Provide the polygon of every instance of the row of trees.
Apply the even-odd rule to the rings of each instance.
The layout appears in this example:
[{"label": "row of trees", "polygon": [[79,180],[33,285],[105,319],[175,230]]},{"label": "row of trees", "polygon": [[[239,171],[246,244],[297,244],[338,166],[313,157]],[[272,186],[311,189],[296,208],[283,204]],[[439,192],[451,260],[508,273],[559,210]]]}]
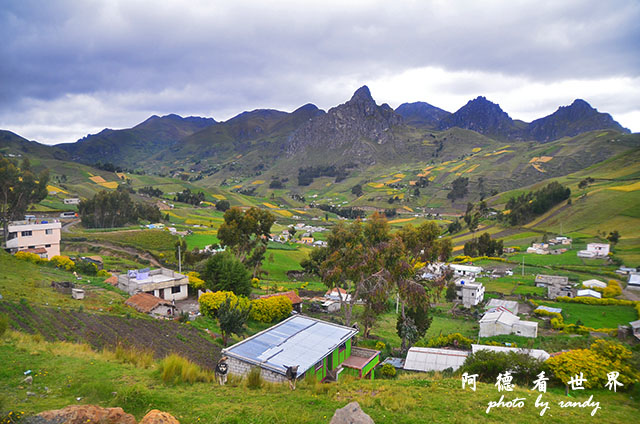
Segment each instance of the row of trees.
[{"label": "row of trees", "polygon": [[502,255],[503,251],[503,241],[492,239],[489,233],[483,233],[480,237],[472,239],[464,244],[464,255],[473,257],[482,256],[486,256],[493,257]]},{"label": "row of trees", "polygon": [[340,223],[333,228],[327,239],[327,247],[315,249],[301,264],[308,271],[318,273],[328,287],[344,289],[350,298],[340,298],[346,326],[352,325],[353,307],[358,299],[364,300],[364,310],[360,318],[363,326],[363,332],[366,337],[378,316],[386,310],[391,294],[396,293],[400,301],[397,328],[404,349],[425,334],[430,324],[429,305],[432,298],[438,294],[445,283],[446,277],[433,281],[420,281],[417,271],[427,262],[445,260],[450,256],[452,248],[451,241],[447,239],[439,239],[440,229],[435,223],[427,222],[418,227],[408,224],[393,235],[390,231],[390,227],[383,215],[376,213],[365,224],[358,220],[351,224]]},{"label": "row of trees", "polygon": [[323,177],[335,177],[337,182],[344,180],[348,175],[347,168],[333,165],[324,165],[317,166],[301,167],[298,171],[298,186],[308,186],[313,182],[314,178]]},{"label": "row of trees", "polygon": [[120,227],[130,223],[134,223],[141,219],[148,220],[154,222],[161,220],[161,214],[157,206],[144,203],[133,202],[128,192],[123,190],[118,190],[111,192],[104,190],[94,195],[94,198],[81,201],[78,208],[82,223],[86,228],[107,228]]},{"label": "row of trees", "polygon": [[505,207],[505,211],[499,216],[502,220],[507,222],[511,225],[521,225],[528,222],[537,216],[543,214],[559,203],[569,198],[571,190],[559,183],[554,181],[539,190],[528,192],[516,197],[510,198]]},{"label": "row of trees", "polygon": [[193,205],[198,205],[205,200],[205,196],[204,192],[192,192],[188,187],[181,192],[177,193],[175,197],[174,196],[174,201],[185,203]]}]

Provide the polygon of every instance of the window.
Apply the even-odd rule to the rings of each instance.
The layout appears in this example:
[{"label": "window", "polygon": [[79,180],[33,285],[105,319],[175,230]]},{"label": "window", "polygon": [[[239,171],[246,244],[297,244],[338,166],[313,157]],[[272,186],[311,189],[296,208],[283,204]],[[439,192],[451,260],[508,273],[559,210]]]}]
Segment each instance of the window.
[{"label": "window", "polygon": [[323,367],[323,362],[322,360],[318,362],[315,366],[315,370],[316,372],[322,369]]},{"label": "window", "polygon": [[53,229],[46,229],[45,232],[46,235],[52,235],[53,233]]},{"label": "window", "polygon": [[28,249],[35,249],[35,245],[33,246],[28,246]]},{"label": "window", "polygon": [[173,294],[180,293],[181,291],[181,286],[176,286],[171,288],[171,293]]},{"label": "window", "polygon": [[11,240],[16,238],[17,236],[17,232],[10,232],[8,236],[8,240]]},{"label": "window", "polygon": [[51,244],[45,244],[45,248],[50,248],[51,246]]},{"label": "window", "polygon": [[21,236],[24,237],[32,236],[32,231],[30,230],[26,231],[22,231],[21,233]]},{"label": "window", "polygon": [[346,349],[346,343],[344,343],[339,346],[339,352],[341,353],[345,351]]}]

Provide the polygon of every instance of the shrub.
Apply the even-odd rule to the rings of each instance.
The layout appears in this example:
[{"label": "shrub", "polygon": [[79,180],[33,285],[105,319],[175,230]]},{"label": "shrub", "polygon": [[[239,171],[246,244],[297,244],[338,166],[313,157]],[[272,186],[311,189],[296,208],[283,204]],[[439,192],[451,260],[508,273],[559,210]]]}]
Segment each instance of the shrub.
[{"label": "shrub", "polygon": [[273,296],[268,298],[251,300],[252,307],[250,315],[250,319],[260,322],[268,323],[282,320],[291,314],[292,308],[292,302],[287,296]]},{"label": "shrub", "polygon": [[159,369],[163,382],[167,384],[174,384],[202,382],[209,382],[213,380],[211,373],[204,371],[197,365],[187,359],[176,354],[171,354],[163,359],[159,365]]},{"label": "shrub", "polygon": [[200,309],[203,315],[215,317],[218,309],[222,303],[224,303],[228,296],[231,300],[232,306],[239,302],[242,309],[248,308],[250,303],[248,299],[242,296],[238,297],[232,291],[218,291],[216,292],[210,292],[202,294],[199,299]]},{"label": "shrub", "polygon": [[602,293],[603,298],[614,298],[622,294],[622,289],[617,281],[613,280],[609,280],[607,286],[608,287],[603,288],[597,287],[593,289],[601,293]]},{"label": "shrub", "polygon": [[391,378],[395,377],[397,372],[395,367],[393,365],[386,363],[381,366],[380,371],[381,376],[385,377],[386,378]]},{"label": "shrub", "polygon": [[260,367],[253,367],[247,376],[247,387],[250,389],[257,389],[261,388],[264,382],[261,375],[261,371]]},{"label": "shrub", "polygon": [[111,274],[107,271],[103,269],[104,270],[99,270],[96,275],[99,277],[111,277]]},{"label": "shrub", "polygon": [[478,380],[494,384],[499,374],[511,369],[514,378],[513,382],[517,384],[528,385],[537,378],[537,375],[546,368],[543,362],[524,353],[508,352],[496,352],[481,350],[468,356],[459,372],[467,372],[470,374],[478,374]]},{"label": "shrub", "polygon": [[153,402],[153,397],[151,392],[144,386],[140,383],[132,385],[126,385],[118,390],[114,403],[116,404],[128,412],[133,414],[140,415],[150,409],[149,407]]},{"label": "shrub", "polygon": [[38,255],[33,253],[21,251],[17,251],[14,255],[16,259],[22,260],[34,263],[35,264],[39,264],[45,262],[47,262],[47,260],[42,258]]},{"label": "shrub", "polygon": [[97,266],[93,263],[88,261],[77,261],[75,264],[75,270],[80,273],[82,274],[89,275],[96,275],[98,271],[98,270]]},{"label": "shrub", "polygon": [[75,264],[70,258],[66,256],[57,255],[53,257],[52,257],[49,262],[54,266],[60,269],[66,270],[67,271],[71,271],[75,268]]},{"label": "shrub", "polygon": [[443,347],[447,346],[461,348],[465,348],[469,349],[473,341],[470,339],[465,337],[459,333],[454,333],[446,335],[442,335],[429,339],[424,346],[429,347]]},{"label": "shrub", "polygon": [[375,349],[381,351],[385,350],[386,348],[386,344],[384,342],[380,341],[378,341],[375,346]]},{"label": "shrub", "polygon": [[200,274],[198,272],[192,271],[187,273],[188,279],[189,281],[189,285],[195,290],[201,289],[205,287],[205,281],[200,278]]}]

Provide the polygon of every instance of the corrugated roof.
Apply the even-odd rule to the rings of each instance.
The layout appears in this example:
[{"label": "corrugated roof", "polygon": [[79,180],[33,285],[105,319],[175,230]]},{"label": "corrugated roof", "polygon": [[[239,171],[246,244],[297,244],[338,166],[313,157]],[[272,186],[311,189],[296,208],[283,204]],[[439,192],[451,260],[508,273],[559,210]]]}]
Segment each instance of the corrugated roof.
[{"label": "corrugated roof", "polygon": [[404,365],[404,369],[415,371],[440,371],[449,368],[456,370],[461,367],[469,354],[469,351],[417,347],[413,347],[409,349]]},{"label": "corrugated roof", "polygon": [[537,307],[536,310],[544,310],[550,312],[557,313],[561,313],[563,309],[559,308],[550,307],[542,305]]},{"label": "corrugated roof", "polygon": [[496,312],[488,312],[481,318],[479,322],[481,323],[494,322],[498,322],[502,323],[506,325],[511,325],[515,322],[519,321],[519,318],[515,315],[508,311],[498,311]]},{"label": "corrugated roof", "polygon": [[487,309],[503,307],[513,313],[518,310],[518,302],[506,300],[491,298],[484,308]]},{"label": "corrugated roof", "polygon": [[223,350],[223,354],[284,374],[287,366],[299,366],[298,375],[301,375],[357,333],[356,329],[335,324],[300,315],[296,315],[274,326]]},{"label": "corrugated roof", "polygon": [[166,305],[170,306],[173,304],[171,302],[157,297],[152,295],[148,293],[137,293],[128,299],[125,303],[128,305],[133,307],[140,312],[147,313],[151,312],[153,309],[159,305]]},{"label": "corrugated roof", "polygon": [[483,345],[472,344],[472,352],[475,353],[479,351],[508,352],[524,353],[537,359],[544,361],[546,361],[550,356],[546,351],[538,349],[512,348],[514,347],[495,346]]},{"label": "corrugated roof", "polygon": [[284,296],[289,298],[294,305],[300,303],[302,303],[302,299],[294,292],[296,291],[289,291],[287,292],[283,292],[271,294],[263,295],[259,296],[259,298],[265,299],[267,298],[279,296]]},{"label": "corrugated roof", "polygon": [[583,282],[582,285],[585,287],[598,287],[603,288],[607,287],[607,284],[603,282],[596,279],[591,279]]}]

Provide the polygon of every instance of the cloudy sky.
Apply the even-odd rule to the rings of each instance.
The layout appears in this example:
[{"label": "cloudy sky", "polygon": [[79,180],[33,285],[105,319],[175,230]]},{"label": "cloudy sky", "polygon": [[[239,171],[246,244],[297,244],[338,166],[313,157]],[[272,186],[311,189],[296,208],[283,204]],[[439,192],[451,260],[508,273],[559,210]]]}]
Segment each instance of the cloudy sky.
[{"label": "cloudy sky", "polygon": [[47,144],[72,141],[105,128],[128,128],[155,114],[199,115],[224,121],[247,109],[270,108],[290,111],[308,102],[326,109],[348,100],[355,89],[366,83],[378,103],[388,103],[394,108],[403,102],[424,101],[453,112],[480,94],[499,104],[512,118],[529,121],[549,114],[581,97],[599,110],[610,113],[624,126],[640,132],[640,1],[635,0],[375,1],[348,0],[331,1],[105,0],[3,0],[0,15],[0,127]]}]

